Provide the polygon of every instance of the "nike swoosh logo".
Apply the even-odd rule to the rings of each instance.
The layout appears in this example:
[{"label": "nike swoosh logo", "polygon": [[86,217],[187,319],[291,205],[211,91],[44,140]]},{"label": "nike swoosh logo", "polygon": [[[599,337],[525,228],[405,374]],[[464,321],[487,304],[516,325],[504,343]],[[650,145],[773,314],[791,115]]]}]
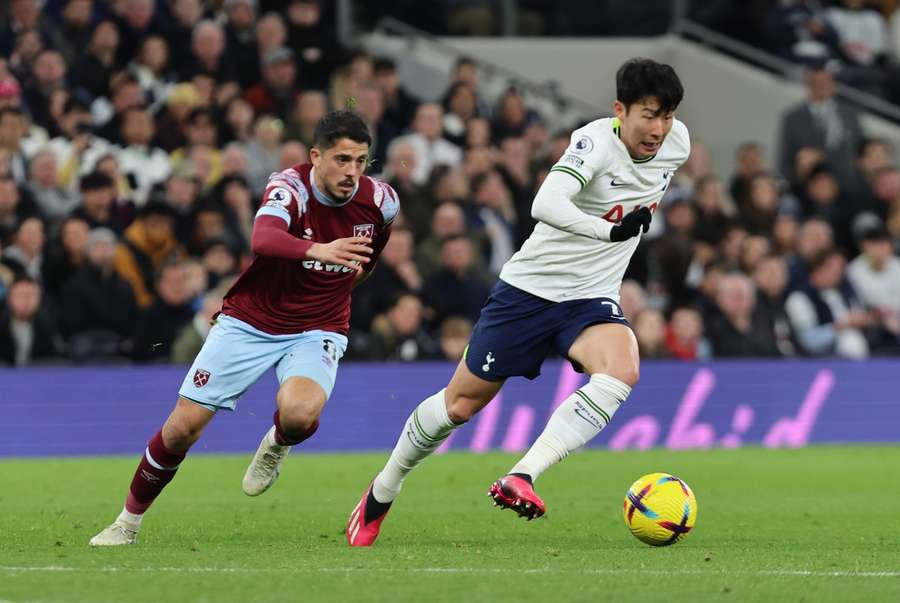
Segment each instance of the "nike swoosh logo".
[{"label": "nike swoosh logo", "polygon": [[624,186],[628,184],[626,183],[619,182],[617,183],[615,178],[613,178],[610,183],[610,186],[613,187]]}]

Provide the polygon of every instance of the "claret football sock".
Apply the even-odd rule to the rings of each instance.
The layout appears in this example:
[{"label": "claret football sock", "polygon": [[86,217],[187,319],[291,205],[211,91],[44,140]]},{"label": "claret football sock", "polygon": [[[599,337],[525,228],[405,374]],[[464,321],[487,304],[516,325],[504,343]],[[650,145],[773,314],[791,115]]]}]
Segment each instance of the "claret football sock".
[{"label": "claret football sock", "polygon": [[304,432],[296,433],[283,429],[280,418],[280,410],[274,413],[273,421],[275,428],[274,439],[276,444],[280,446],[292,446],[300,443],[313,436],[319,426],[319,421],[317,420]]},{"label": "claret football sock", "polygon": [[603,374],[594,374],[586,385],[576,391],[561,403],[552,415],[545,429],[522,459],[511,469],[510,473],[528,475],[533,481],[549,467],[565,458],[569,453],[585,444],[598,434],[607,425],[618,408],[631,392],[631,387],[616,378]]},{"label": "claret football sock", "polygon": [[392,502],[399,492],[406,475],[428,456],[433,453],[458,425],[454,424],[448,416],[444,397],[445,389],[442,390],[423,401],[413,412],[408,419],[401,435],[384,468],[375,478],[372,490],[374,497],[378,502],[387,503]]},{"label": "claret football sock", "polygon": [[135,472],[125,504],[125,511],[134,515],[142,515],[150,506],[163,489],[174,477],[179,465],[187,454],[169,451],[163,443],[161,430],[151,439]]}]

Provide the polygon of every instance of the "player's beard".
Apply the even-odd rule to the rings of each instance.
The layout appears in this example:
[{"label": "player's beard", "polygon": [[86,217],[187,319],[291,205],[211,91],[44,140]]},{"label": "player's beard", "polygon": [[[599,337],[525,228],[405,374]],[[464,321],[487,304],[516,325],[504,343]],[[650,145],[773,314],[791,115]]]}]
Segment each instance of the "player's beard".
[{"label": "player's beard", "polygon": [[[356,183],[350,180],[339,182],[337,186],[333,189],[328,187],[327,193],[335,200],[341,202],[347,201],[353,193]],[[346,184],[350,189],[345,193],[341,188],[336,188],[342,184]]]}]

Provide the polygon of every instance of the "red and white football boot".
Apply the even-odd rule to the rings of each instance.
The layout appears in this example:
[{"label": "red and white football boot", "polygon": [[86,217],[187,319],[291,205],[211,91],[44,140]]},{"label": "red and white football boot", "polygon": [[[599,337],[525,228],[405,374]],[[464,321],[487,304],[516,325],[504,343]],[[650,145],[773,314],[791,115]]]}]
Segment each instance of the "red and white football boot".
[{"label": "red and white football boot", "polygon": [[505,475],[492,484],[488,492],[489,496],[493,499],[495,506],[512,509],[520,516],[530,520],[538,518],[544,515],[546,511],[545,503],[535,492],[532,484],[529,480],[517,475]]},{"label": "red and white football boot", "polygon": [[355,547],[371,546],[378,537],[381,525],[386,517],[392,503],[379,503],[372,494],[372,484],[370,484],[351,514],[349,518],[346,530],[346,537],[349,545]]}]

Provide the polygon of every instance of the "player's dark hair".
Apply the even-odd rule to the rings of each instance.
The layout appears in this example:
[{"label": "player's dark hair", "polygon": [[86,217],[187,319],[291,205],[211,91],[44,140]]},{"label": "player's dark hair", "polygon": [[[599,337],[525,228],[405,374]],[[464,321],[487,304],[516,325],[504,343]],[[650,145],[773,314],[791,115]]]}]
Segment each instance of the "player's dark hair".
[{"label": "player's dark hair", "polygon": [[660,104],[658,114],[662,115],[674,111],[682,100],[684,91],[680,80],[672,67],[646,58],[634,58],[623,64],[618,70],[616,75],[617,99],[625,105],[626,109],[635,103],[650,97],[657,99]]},{"label": "player's dark hair", "polygon": [[348,138],[356,142],[372,146],[372,138],[368,128],[360,116],[354,112],[347,110],[339,110],[327,114],[320,119],[316,126],[314,136],[314,144],[321,152],[333,147],[341,138]]}]

